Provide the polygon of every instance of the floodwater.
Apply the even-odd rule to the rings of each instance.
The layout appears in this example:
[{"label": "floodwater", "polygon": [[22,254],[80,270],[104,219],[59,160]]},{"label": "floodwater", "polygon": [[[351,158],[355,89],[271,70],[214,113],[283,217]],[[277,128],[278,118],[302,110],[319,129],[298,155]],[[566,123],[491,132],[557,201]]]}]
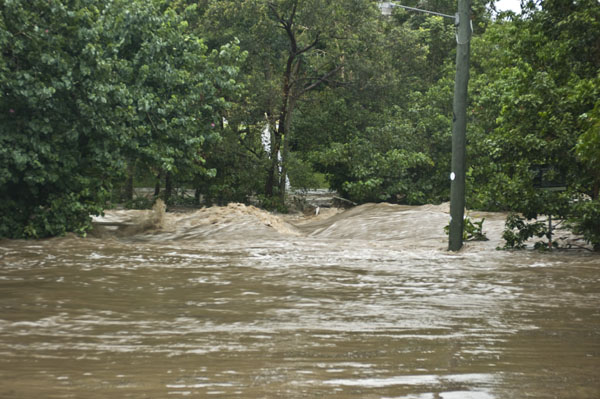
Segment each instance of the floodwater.
[{"label": "floodwater", "polygon": [[313,218],[288,217],[284,219],[240,204],[160,217],[148,212],[110,211],[92,236],[33,241],[0,241],[0,398],[172,398],[185,397],[246,398],[407,398],[411,399],[600,398],[600,256],[586,251],[542,253],[531,251],[495,251],[503,225],[503,215],[486,214],[484,228],[491,241],[470,243],[459,253],[447,252],[443,227],[450,219],[444,206],[413,207],[369,204],[340,213],[324,212]]}]

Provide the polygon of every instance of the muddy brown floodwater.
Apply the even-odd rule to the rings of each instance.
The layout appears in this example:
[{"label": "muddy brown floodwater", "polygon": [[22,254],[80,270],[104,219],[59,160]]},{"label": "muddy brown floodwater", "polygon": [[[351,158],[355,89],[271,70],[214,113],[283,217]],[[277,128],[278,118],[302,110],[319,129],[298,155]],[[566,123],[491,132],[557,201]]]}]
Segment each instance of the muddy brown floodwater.
[{"label": "muddy brown floodwater", "polygon": [[408,207],[382,204],[361,206],[345,212],[306,219],[290,217],[284,219],[240,204],[183,214],[170,214],[158,219],[139,211],[114,211],[107,214],[93,236],[84,239],[75,237],[36,241],[0,241],[0,398],[153,398],[184,397],[244,398],[408,398],[413,399],[600,398],[600,256],[584,251],[544,253],[495,251],[503,224],[503,215],[486,214],[484,229],[492,241],[470,244],[458,254],[447,252],[443,227],[449,219],[445,206]]}]

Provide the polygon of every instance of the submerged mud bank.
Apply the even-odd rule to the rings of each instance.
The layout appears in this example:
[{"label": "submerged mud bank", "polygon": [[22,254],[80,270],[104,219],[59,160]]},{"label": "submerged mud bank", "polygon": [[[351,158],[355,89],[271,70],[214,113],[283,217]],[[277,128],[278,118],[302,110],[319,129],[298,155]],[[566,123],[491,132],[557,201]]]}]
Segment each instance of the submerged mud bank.
[{"label": "submerged mud bank", "polygon": [[[240,238],[249,239],[286,239],[290,237],[300,237],[329,240],[353,240],[398,241],[406,248],[445,249],[447,245],[447,236],[443,231],[449,220],[449,204],[416,206],[385,204],[366,204],[346,210],[335,208],[321,208],[313,214],[273,214],[255,207],[241,204],[230,204],[225,207],[212,207],[184,213],[164,213],[164,209],[160,207],[151,211],[107,211],[105,216],[95,218],[95,231],[91,233],[93,237],[104,237],[113,236],[147,241],[204,239],[225,240]],[[501,244],[501,236],[504,225],[505,214],[477,212],[472,217],[485,218],[484,232],[490,240],[486,242],[467,242],[465,248],[493,249]]]},{"label": "submerged mud bank", "polygon": [[[352,240],[397,241],[403,248],[446,250],[449,236],[443,231],[450,221],[449,204],[415,206],[370,203],[346,209],[328,207],[316,208],[307,213],[274,214],[253,206],[233,203],[223,207],[218,206],[183,212],[165,212],[164,204],[160,202],[151,210],[119,210],[107,211],[105,216],[94,218],[95,228],[91,237],[115,237],[147,241],[209,239],[218,240],[241,239],[284,239],[291,237],[315,238],[334,240]],[[473,222],[483,221],[483,232],[487,241],[465,241],[462,251],[490,251],[504,246],[506,242],[502,239],[507,213],[495,212],[469,211],[464,214]],[[553,237],[560,247],[578,250],[592,250],[583,240],[562,227],[555,231]],[[536,241],[548,242],[546,238],[533,238],[528,244],[531,249]]]}]

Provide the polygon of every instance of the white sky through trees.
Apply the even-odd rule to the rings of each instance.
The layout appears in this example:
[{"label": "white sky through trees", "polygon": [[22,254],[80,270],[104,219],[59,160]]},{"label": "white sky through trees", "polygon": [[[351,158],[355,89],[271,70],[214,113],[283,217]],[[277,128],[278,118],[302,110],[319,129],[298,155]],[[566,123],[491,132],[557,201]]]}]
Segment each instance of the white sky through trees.
[{"label": "white sky through trees", "polygon": [[499,0],[495,3],[497,11],[506,11],[511,10],[515,12],[515,13],[519,13],[521,10],[520,4],[520,0]]}]

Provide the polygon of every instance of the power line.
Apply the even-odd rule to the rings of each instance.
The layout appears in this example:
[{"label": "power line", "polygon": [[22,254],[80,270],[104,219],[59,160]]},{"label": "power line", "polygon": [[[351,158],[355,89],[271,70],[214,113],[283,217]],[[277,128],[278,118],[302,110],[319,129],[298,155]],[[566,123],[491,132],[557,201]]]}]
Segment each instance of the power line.
[{"label": "power line", "polygon": [[391,2],[381,2],[379,6],[383,14],[387,15],[391,14],[391,8],[395,7],[399,7],[405,9],[413,11],[421,12],[452,19],[455,20],[455,23],[458,23],[458,13],[454,16],[433,11],[425,10],[407,6],[398,4]]}]

